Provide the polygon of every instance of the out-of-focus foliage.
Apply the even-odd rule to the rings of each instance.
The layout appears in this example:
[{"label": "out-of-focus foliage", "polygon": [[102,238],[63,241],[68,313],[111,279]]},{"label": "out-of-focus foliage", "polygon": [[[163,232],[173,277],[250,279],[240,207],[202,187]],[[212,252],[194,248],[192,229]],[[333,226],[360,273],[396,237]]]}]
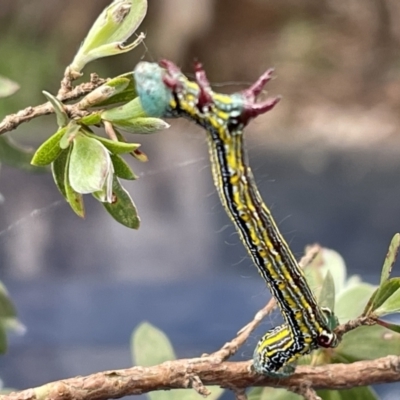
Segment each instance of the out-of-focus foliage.
[{"label": "out-of-focus foliage", "polygon": [[16,332],[17,333],[23,333],[25,329],[21,322],[17,319],[17,313],[14,305],[4,285],[0,281],[0,354],[4,354],[7,349],[7,330]]},{"label": "out-of-focus foliage", "polygon": [[[173,347],[165,333],[151,325],[149,322],[143,322],[133,331],[131,339],[131,351],[133,364],[146,367],[160,364],[166,361],[176,360],[176,356]],[[200,397],[193,389],[179,389],[181,390],[157,391],[146,394],[150,400],[194,400]],[[220,398],[224,391],[222,388],[215,386],[208,387],[211,393],[207,398],[212,400],[216,400]]]},{"label": "out-of-focus foliage", "polygon": [[[346,277],[346,266],[341,256],[332,250],[322,249],[315,259],[306,267],[305,271],[308,282],[316,294],[321,304],[333,307],[330,299],[335,298],[335,313],[342,324],[361,315],[371,316],[398,313],[400,309],[399,282],[400,278],[389,278],[400,244],[399,239],[400,235],[396,234],[393,238],[383,266],[381,283],[378,288],[364,282],[357,276]],[[320,349],[301,359],[299,364],[306,364],[317,365],[323,363],[346,363],[377,358],[400,353],[400,341],[399,326],[378,320],[379,325],[361,327],[347,333],[337,348],[328,350]],[[366,387],[344,390],[323,390],[317,392],[323,400],[378,399],[372,388]],[[302,397],[282,389],[262,388],[253,388],[249,394],[249,399],[254,400],[270,399],[275,400],[290,400],[301,399]]]}]

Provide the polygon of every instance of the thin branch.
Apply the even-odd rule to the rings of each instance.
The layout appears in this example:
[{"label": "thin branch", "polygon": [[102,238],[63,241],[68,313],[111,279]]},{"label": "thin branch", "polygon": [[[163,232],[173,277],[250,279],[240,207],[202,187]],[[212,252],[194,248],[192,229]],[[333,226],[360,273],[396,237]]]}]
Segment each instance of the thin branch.
[{"label": "thin branch", "polygon": [[127,369],[115,370],[97,373],[89,376],[72,378],[50,383],[40,387],[0,396],[0,400],[41,400],[45,399],[58,400],[101,400],[145,393],[154,390],[164,390],[180,388],[186,388],[188,384],[187,380],[188,372],[199,377],[204,385],[216,385],[224,387],[246,388],[252,386],[266,386],[286,388],[290,389],[304,387],[304,381],[310,387],[322,389],[342,389],[381,383],[400,382],[400,356],[388,356],[380,359],[356,362],[351,364],[333,364],[315,367],[305,366],[299,366],[294,374],[287,378],[274,378],[258,375],[250,371],[251,362],[224,362],[216,365],[212,364],[208,358],[186,359],[167,362],[151,367],[134,367]]},{"label": "thin branch", "polygon": [[246,390],[244,389],[233,389],[233,391],[235,395],[235,400],[248,400],[248,398],[246,394]]},{"label": "thin branch", "polygon": [[[15,129],[22,123],[27,122],[37,117],[54,113],[53,108],[49,102],[33,107],[28,107],[13,114],[6,116],[0,123],[0,135]],[[90,82],[83,83],[70,91],[57,97],[59,100],[63,102],[77,99],[92,91],[107,81],[104,79],[100,79],[96,74],[92,74]],[[83,112],[76,105],[64,106],[67,113],[72,116],[81,116]]]},{"label": "thin branch", "polygon": [[[219,363],[226,360],[235,354],[238,350],[245,342],[251,334],[258,326],[264,318],[272,312],[276,307],[276,302],[273,297],[264,307],[256,313],[252,321],[251,321],[238,332],[236,337],[229,342],[225,343],[221,349],[209,355],[204,355],[212,358],[214,363]],[[300,267],[304,268],[312,262],[321,249],[320,246],[316,244],[308,247],[305,254],[299,262]]]},{"label": "thin branch", "polygon": [[373,317],[369,316],[362,316],[352,320],[351,320],[341,325],[335,329],[335,333],[336,333],[339,339],[341,339],[344,334],[361,326],[371,326],[376,324],[376,320]]},{"label": "thin branch", "polygon": [[317,394],[315,390],[311,387],[309,382],[308,381],[305,385],[304,383],[299,387],[293,388],[289,388],[290,391],[299,395],[303,396],[305,400],[323,400]]}]

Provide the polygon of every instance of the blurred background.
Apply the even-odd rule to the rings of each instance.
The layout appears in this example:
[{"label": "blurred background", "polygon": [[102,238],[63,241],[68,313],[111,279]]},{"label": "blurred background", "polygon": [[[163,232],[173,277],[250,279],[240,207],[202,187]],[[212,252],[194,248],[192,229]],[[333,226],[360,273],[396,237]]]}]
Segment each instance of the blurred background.
[{"label": "blurred background", "polygon": [[[305,245],[316,242],[338,251],[344,257],[350,274],[358,274],[368,282],[377,283],[390,238],[400,229],[400,133],[398,128],[400,116],[400,3],[395,0],[349,0],[345,2],[330,0],[235,0],[149,0],[148,16],[138,30],[147,33],[146,44],[123,56],[104,59],[86,66],[84,80],[93,71],[106,78],[131,70],[139,60],[171,59],[190,75],[194,58],[201,60],[216,91],[231,93],[249,85],[265,70],[274,65],[276,78],[268,86],[269,95],[282,94],[283,100],[273,111],[260,117],[249,126],[246,132],[250,161],[262,194],[297,257],[301,257]],[[132,364],[129,347],[131,331],[145,319],[167,332],[179,357],[192,357],[219,348],[247,323],[270,296],[222,209],[212,184],[204,132],[188,121],[173,121],[170,130],[150,136],[133,137],[150,159],[147,164],[132,164],[140,180],[126,184],[139,210],[142,225],[139,231],[131,231],[114,222],[96,201],[86,198],[86,220],[79,220],[61,198],[49,174],[31,174],[3,166],[0,175],[0,192],[5,198],[0,207],[0,278],[9,290],[28,332],[23,336],[11,336],[8,354],[0,358],[0,376],[6,386],[23,389],[54,380],[108,369],[128,367]],[[17,81],[22,87],[16,95],[0,101],[1,116],[44,101],[41,91],[57,92],[63,72],[95,18],[110,1],[52,0],[0,0],[0,74]],[[22,125],[9,136],[34,148],[57,129],[54,116],[46,117]],[[240,351],[238,359],[250,358],[259,335],[280,319],[273,314]],[[384,400],[394,398],[394,384],[376,388]]]}]

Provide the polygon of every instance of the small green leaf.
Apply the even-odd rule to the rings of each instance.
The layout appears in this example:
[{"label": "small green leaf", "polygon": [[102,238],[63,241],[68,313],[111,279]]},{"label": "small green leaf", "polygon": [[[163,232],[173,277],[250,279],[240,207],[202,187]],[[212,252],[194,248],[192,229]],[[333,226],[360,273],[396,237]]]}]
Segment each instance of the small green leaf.
[{"label": "small green leaf", "polygon": [[80,109],[86,109],[91,107],[95,107],[116,95],[124,91],[129,85],[129,79],[124,77],[116,77],[97,88],[88,94],[77,104]]},{"label": "small green leaf", "polygon": [[384,264],[382,270],[380,283],[382,284],[389,279],[391,272],[391,271],[396,260],[397,256],[400,246],[400,234],[396,233],[393,237],[389,246],[388,252],[385,258]]},{"label": "small green leaf", "polygon": [[61,194],[62,194],[66,200],[67,198],[65,185],[65,181],[67,172],[67,165],[69,154],[70,149],[64,149],[58,157],[52,164],[51,166],[53,178]]},{"label": "small green leaf", "polygon": [[332,274],[331,274],[330,270],[328,270],[323,281],[318,303],[323,307],[327,307],[331,310],[334,311],[335,303],[335,285]]},{"label": "small green leaf", "polygon": [[97,104],[97,107],[117,104],[120,103],[127,103],[134,99],[137,95],[136,90],[133,74],[129,72],[116,77],[115,79],[121,78],[128,79],[129,82],[127,87],[120,93],[116,93],[111,97]]},{"label": "small green leaf", "polygon": [[[71,186],[69,179],[69,174],[66,172],[65,177],[64,186],[67,200],[73,210],[76,214],[82,218],[84,218],[85,214],[84,207],[83,198],[81,194],[76,192]],[[68,172],[69,167],[72,148],[70,147],[68,151],[67,165],[66,168]]]},{"label": "small green leaf", "polygon": [[64,107],[61,101],[60,101],[55,97],[51,94],[45,91],[41,91],[52,105],[56,115],[57,121],[59,128],[62,128],[68,125],[69,119],[67,114],[64,109]]},{"label": "small green leaf", "polygon": [[376,326],[370,326],[360,327],[347,333],[346,334],[341,342],[334,352],[334,362],[343,362],[343,360],[350,362],[380,358],[392,354],[400,354],[400,335],[389,331],[383,327],[375,325]]},{"label": "small green leaf", "polygon": [[[132,156],[136,159],[141,162],[147,162],[148,160],[148,158],[146,154],[140,150],[138,149],[136,149],[129,153]],[[119,141],[123,143],[127,143],[127,141],[126,139],[118,130],[114,129],[114,131]]]},{"label": "small green leaf", "polygon": [[114,172],[116,176],[122,179],[130,180],[134,180],[138,178],[137,177],[132,170],[127,162],[121,157],[117,155],[113,154],[111,154],[111,160],[113,164],[114,168]]},{"label": "small green leaf", "polygon": [[37,166],[45,166],[50,164],[59,156],[62,151],[60,146],[60,142],[62,138],[65,134],[68,128],[65,127],[60,129],[46,140],[36,151],[31,161],[31,164]]},{"label": "small green leaf", "polygon": [[33,152],[27,150],[20,147],[14,143],[12,139],[6,136],[0,136],[0,162],[16,168],[23,169],[29,171],[42,171],[42,169],[31,165],[31,161]]},{"label": "small green leaf", "polygon": [[323,400],[379,400],[379,398],[371,387],[363,386],[365,387],[358,387],[350,389],[338,390],[318,390],[317,393]]},{"label": "small green leaf", "polygon": [[85,194],[94,192],[102,189],[109,174],[112,173],[112,166],[110,154],[100,141],[82,134],[76,136],[74,140],[70,157],[68,173],[71,186],[77,193]]},{"label": "small green leaf", "polygon": [[95,112],[83,117],[77,120],[77,121],[80,125],[84,125],[88,126],[93,125],[99,125],[102,121],[101,116],[101,112]]},{"label": "small green leaf", "polygon": [[390,296],[391,297],[400,287],[400,278],[392,278],[387,280],[381,285],[375,291],[368,302],[363,312],[363,315],[368,315],[373,312],[384,304]]},{"label": "small green leaf", "polygon": [[386,315],[400,312],[400,288],[399,288],[378,308],[374,311],[374,314],[378,316],[382,316]]},{"label": "small green leaf", "polygon": [[66,128],[65,132],[61,139],[59,143],[59,146],[62,150],[68,148],[78,134],[81,129],[81,126],[74,121],[73,119],[68,125]]},{"label": "small green leaf", "polygon": [[389,323],[385,321],[377,319],[376,321],[379,325],[384,327],[397,333],[400,333],[400,325]]},{"label": "small green leaf", "polygon": [[136,118],[124,120],[117,120],[112,122],[113,125],[119,129],[122,129],[130,133],[139,134],[147,134],[156,132],[162,130],[167,129],[171,126],[161,119],[157,118],[145,117],[147,118]]},{"label": "small green leaf", "polygon": [[120,223],[125,226],[132,229],[138,229],[140,225],[140,219],[137,214],[137,210],[135,205],[129,194],[120,184],[117,178],[114,177],[113,184],[113,199],[111,203],[102,202],[102,204],[113,218]]},{"label": "small green leaf", "polygon": [[9,96],[13,94],[18,90],[19,90],[19,85],[15,82],[5,77],[1,76],[0,77],[0,98],[8,97]]},{"label": "small green leaf", "polygon": [[137,96],[136,98],[121,106],[114,108],[109,109],[104,111],[101,115],[102,119],[108,121],[112,122],[118,120],[132,119],[134,118],[147,117],[141,105],[140,99]]},{"label": "small green leaf", "polygon": [[102,143],[106,149],[107,148],[112,154],[118,154],[129,153],[135,150],[139,147],[140,147],[140,144],[134,143],[129,143],[117,141],[110,140],[90,133],[86,133],[86,137],[87,136]]}]

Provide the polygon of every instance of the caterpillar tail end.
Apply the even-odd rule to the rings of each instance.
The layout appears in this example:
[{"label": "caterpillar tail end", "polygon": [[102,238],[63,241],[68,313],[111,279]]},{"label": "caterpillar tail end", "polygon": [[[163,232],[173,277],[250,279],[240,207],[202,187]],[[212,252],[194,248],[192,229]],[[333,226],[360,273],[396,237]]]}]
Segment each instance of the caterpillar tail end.
[{"label": "caterpillar tail end", "polygon": [[256,347],[253,358],[253,363],[251,367],[251,370],[260,375],[267,376],[267,377],[280,379],[290,377],[295,371],[296,367],[296,363],[289,363],[283,366],[277,370],[271,370],[263,361],[261,356],[260,358],[260,353],[258,353]]}]

